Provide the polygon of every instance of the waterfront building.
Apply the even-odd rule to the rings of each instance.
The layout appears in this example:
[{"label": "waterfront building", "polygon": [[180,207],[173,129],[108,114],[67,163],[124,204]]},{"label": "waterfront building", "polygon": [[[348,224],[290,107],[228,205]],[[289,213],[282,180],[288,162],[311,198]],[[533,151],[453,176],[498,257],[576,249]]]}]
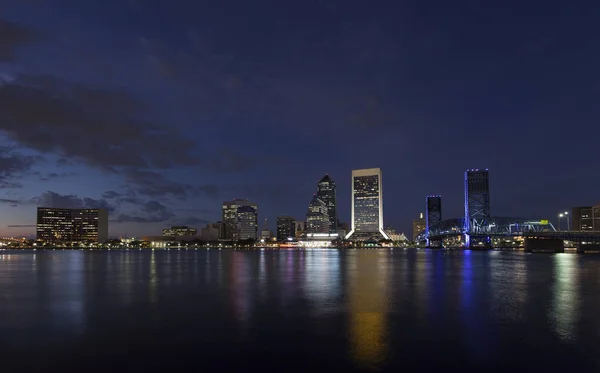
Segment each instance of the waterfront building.
[{"label": "waterfront building", "polygon": [[470,169],[465,172],[465,230],[474,233],[485,233],[488,228],[488,223],[490,219],[490,198],[489,173],[487,169]]},{"label": "waterfront building", "polygon": [[295,224],[295,235],[297,239],[302,237],[305,233],[306,229],[306,222],[304,221],[296,221]]},{"label": "waterfront building", "polygon": [[412,239],[413,242],[415,242],[418,235],[425,231],[427,226],[426,223],[426,219],[424,219],[423,213],[420,213],[419,219],[417,219],[413,220]]},{"label": "waterfront building", "polygon": [[290,238],[296,238],[296,222],[294,218],[290,216],[282,216],[277,218],[277,241],[284,241]]},{"label": "waterfront building", "polygon": [[38,207],[37,212],[37,223],[36,227],[37,239],[47,242],[95,242],[104,243],[108,238],[108,214],[106,210],[102,209],[72,209],[58,208]]},{"label": "waterfront building", "polygon": [[580,231],[584,232],[588,231],[600,230],[600,220],[595,224],[594,213],[594,207],[590,206],[586,206],[582,207],[572,207],[572,231]]},{"label": "waterfront building", "polygon": [[268,225],[268,220],[266,217],[264,220],[264,225],[260,235],[261,240],[265,241],[269,241],[270,240],[272,235]]},{"label": "waterfront building", "polygon": [[338,226],[337,214],[336,201],[336,185],[333,179],[327,174],[318,182],[317,197],[325,203],[327,208],[327,212],[329,219],[329,233],[333,233],[337,232]]},{"label": "waterfront building", "polygon": [[388,235],[389,239],[395,242],[398,242],[407,241],[407,239],[404,233],[398,233],[395,229],[388,225],[385,229],[385,233]]},{"label": "waterfront building", "polygon": [[326,203],[319,198],[316,193],[313,198],[309,204],[307,213],[306,218],[306,233],[330,233],[330,222],[328,214],[328,209]]},{"label": "waterfront building", "polygon": [[172,226],[171,228],[163,229],[162,232],[163,236],[175,237],[184,236],[196,236],[197,234],[197,229],[188,227],[189,226]]},{"label": "waterfront building", "polygon": [[379,168],[352,170],[352,177],[351,216],[351,231],[347,234],[346,239],[350,239],[363,241],[375,238],[380,239],[389,239],[383,228],[383,209],[382,174]]},{"label": "waterfront building", "polygon": [[224,202],[222,206],[222,218],[224,225],[223,239],[233,241],[252,239],[256,240],[258,237],[258,208],[256,204],[252,203],[245,199],[235,199],[232,201]]},{"label": "waterfront building", "polygon": [[200,239],[206,242],[214,242],[218,240],[220,236],[223,224],[219,222],[215,223],[208,224],[200,230]]}]

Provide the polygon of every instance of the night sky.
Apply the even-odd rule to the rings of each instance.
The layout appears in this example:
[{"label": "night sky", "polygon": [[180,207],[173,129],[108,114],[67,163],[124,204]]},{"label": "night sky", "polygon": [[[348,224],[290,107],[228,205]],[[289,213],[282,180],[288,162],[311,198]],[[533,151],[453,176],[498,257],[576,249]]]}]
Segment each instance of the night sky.
[{"label": "night sky", "polygon": [[36,206],[109,208],[111,236],[155,234],[170,224],[187,224],[199,228],[207,222],[219,220],[222,201],[238,197],[258,202],[260,224],[268,217],[272,231],[278,214],[303,218],[319,179],[327,172],[337,183],[340,220],[349,220],[351,169],[379,167],[383,170],[384,223],[409,234],[411,222],[423,209],[426,194],[443,194],[444,219],[463,214],[463,174],[466,168],[490,168],[492,216],[551,217],[573,206],[600,203],[598,153],[600,127],[600,1],[515,0],[305,1],[227,0],[0,0],[0,235],[34,235]]}]

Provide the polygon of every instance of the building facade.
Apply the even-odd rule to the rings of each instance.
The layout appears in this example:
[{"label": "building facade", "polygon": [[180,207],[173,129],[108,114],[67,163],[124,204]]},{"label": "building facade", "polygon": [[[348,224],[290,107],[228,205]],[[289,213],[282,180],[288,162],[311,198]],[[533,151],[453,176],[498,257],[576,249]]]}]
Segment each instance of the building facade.
[{"label": "building facade", "polygon": [[490,220],[490,194],[489,173],[487,169],[470,169],[465,172],[465,231],[475,233],[485,233],[488,221]]},{"label": "building facade", "polygon": [[172,226],[171,228],[165,229],[164,228],[162,232],[163,236],[175,237],[182,236],[196,236],[197,234],[197,229],[188,227],[189,226]]},{"label": "building facade", "polygon": [[376,237],[378,238],[389,239],[383,228],[383,203],[382,180],[382,174],[379,168],[352,170],[352,193],[351,216],[351,231],[347,234],[346,239],[361,240],[367,240]]},{"label": "building facade", "polygon": [[252,203],[245,199],[235,199],[232,201],[224,202],[222,206],[222,219],[224,226],[222,239],[233,241],[252,239],[256,240],[258,237],[258,208],[256,204]]},{"label": "building facade", "polygon": [[277,218],[277,241],[284,241],[290,238],[296,238],[296,222],[294,218],[290,216],[282,216]]},{"label": "building facade", "polygon": [[423,213],[420,213],[419,219],[417,219],[413,220],[412,233],[412,241],[415,242],[418,235],[423,232],[427,228],[427,224],[426,219],[424,219]]},{"label": "building facade", "polygon": [[313,198],[309,204],[307,213],[306,218],[306,233],[330,233],[330,220],[328,214],[328,207],[326,203],[319,198],[316,193]]},{"label": "building facade", "polygon": [[329,232],[334,233],[338,230],[338,223],[336,203],[336,185],[333,179],[331,179],[329,175],[326,174],[318,183],[317,197],[325,203],[327,208],[327,212],[329,219]]},{"label": "building facade", "polygon": [[596,232],[600,231],[600,205],[591,206],[577,207],[572,208],[572,224],[571,229],[575,231],[590,232]]},{"label": "building facade", "polygon": [[[588,231],[595,231],[594,216],[594,208],[591,206],[585,206],[583,207],[576,207],[572,208],[572,230],[585,232]],[[600,228],[600,226],[597,227]]]},{"label": "building facade", "polygon": [[104,243],[108,238],[108,214],[106,210],[102,209],[70,209],[39,207],[37,210],[37,218],[36,233],[37,239],[47,242],[95,242]]}]

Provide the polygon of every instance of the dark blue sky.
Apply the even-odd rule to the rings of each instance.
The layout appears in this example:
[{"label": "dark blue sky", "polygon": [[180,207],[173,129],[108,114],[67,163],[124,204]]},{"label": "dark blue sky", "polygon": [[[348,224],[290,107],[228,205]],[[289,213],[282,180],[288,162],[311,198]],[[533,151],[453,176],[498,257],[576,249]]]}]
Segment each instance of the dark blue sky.
[{"label": "dark blue sky", "polygon": [[320,176],[328,172],[337,182],[340,220],[349,221],[351,169],[377,167],[383,168],[385,223],[409,234],[411,221],[422,211],[426,194],[443,194],[444,218],[462,214],[464,169],[490,168],[492,214],[498,216],[526,216],[555,218],[557,211],[600,202],[597,141],[600,135],[600,3],[594,1],[516,0],[482,1],[341,1],[43,0],[0,0],[0,234],[32,234],[33,227],[7,227],[35,224],[35,205],[108,207],[111,211],[110,235],[158,234],[168,224],[188,224],[198,227],[220,218],[221,201],[243,196],[258,203],[260,219],[269,218],[273,230],[275,216],[289,214],[302,219]]}]

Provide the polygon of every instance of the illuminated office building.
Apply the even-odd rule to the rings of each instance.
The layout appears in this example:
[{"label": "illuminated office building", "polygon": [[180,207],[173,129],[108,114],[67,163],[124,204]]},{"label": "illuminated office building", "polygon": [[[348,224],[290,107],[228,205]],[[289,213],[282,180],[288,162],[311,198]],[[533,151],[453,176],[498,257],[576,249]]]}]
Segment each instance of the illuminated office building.
[{"label": "illuminated office building", "polygon": [[36,227],[37,239],[47,242],[105,242],[108,238],[108,214],[106,210],[102,209],[70,209],[56,208],[38,207],[37,212],[37,225]]},{"label": "illuminated office building", "polygon": [[277,241],[283,241],[289,238],[295,238],[296,234],[296,222],[294,218],[289,216],[282,216],[277,218]]},{"label": "illuminated office building", "polygon": [[600,205],[595,206],[576,207],[572,208],[572,230],[577,231],[587,232],[596,231],[600,231]]},{"label": "illuminated office building", "polygon": [[180,236],[196,236],[197,234],[197,229],[188,227],[186,226],[172,226],[171,228],[167,229],[163,229],[163,236],[177,237]]},{"label": "illuminated office building", "polygon": [[224,202],[222,206],[222,218],[224,226],[223,235],[223,239],[235,241],[250,239],[257,239],[258,235],[258,208],[256,204],[249,202],[245,199],[235,199],[232,201]]},{"label": "illuminated office building", "polygon": [[306,233],[330,233],[330,222],[328,214],[328,209],[326,203],[319,198],[316,194],[309,204],[308,211],[306,217]]},{"label": "illuminated office building", "polygon": [[329,175],[326,175],[319,181],[318,186],[317,197],[325,203],[327,207],[327,212],[329,219],[329,232],[334,233],[337,231],[338,227],[337,211],[336,206],[336,186],[335,182],[331,179]]},{"label": "illuminated office building", "polygon": [[426,229],[426,221],[423,216],[423,213],[421,213],[419,219],[417,219],[413,220],[413,226],[412,239],[414,243],[416,241],[416,237]]},{"label": "illuminated office building", "polygon": [[350,239],[364,241],[375,237],[380,238],[389,239],[383,228],[382,177],[381,170],[378,168],[352,170],[352,193],[351,216],[351,230],[345,238]]}]

